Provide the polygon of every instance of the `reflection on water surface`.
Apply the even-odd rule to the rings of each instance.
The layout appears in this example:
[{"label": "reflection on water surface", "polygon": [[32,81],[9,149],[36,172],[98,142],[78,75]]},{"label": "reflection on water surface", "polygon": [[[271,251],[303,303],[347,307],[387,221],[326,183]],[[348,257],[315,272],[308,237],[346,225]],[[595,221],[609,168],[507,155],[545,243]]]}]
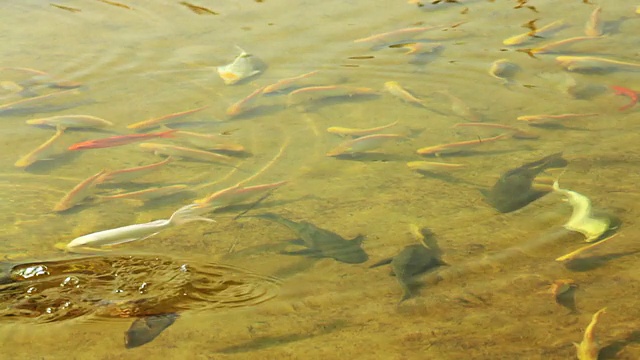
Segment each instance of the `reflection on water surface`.
[{"label": "reflection on water surface", "polygon": [[[0,109],[3,155],[0,189],[6,275],[18,264],[43,264],[53,261],[81,267],[83,259],[56,249],[85,234],[98,233],[93,254],[109,259],[118,256],[185,258],[199,264],[229,264],[283,280],[277,296],[268,302],[232,309],[165,308],[151,301],[140,315],[162,315],[135,326],[161,328],[152,342],[131,350],[122,345],[122,336],[132,322],[115,319],[96,321],[89,316],[108,307],[116,290],[80,288],[76,299],[90,299],[80,317],[33,326],[26,316],[4,316],[0,328],[7,358],[106,358],[289,358],[518,358],[563,359],[576,357],[576,351],[599,351],[599,358],[638,359],[635,260],[638,160],[636,125],[640,87],[640,14],[627,2],[479,1],[335,1],[296,3],[280,0],[234,2],[102,1],[20,1],[3,7],[5,49],[0,67]],[[348,263],[320,255],[330,232],[332,241],[364,238],[361,244],[369,261]],[[510,189],[493,197],[507,201],[532,191],[536,198],[502,214],[484,196],[495,189]],[[177,221],[170,216],[187,204],[194,204],[194,215],[215,219],[217,223]],[[254,217],[268,212],[307,226],[294,230]],[[17,310],[11,283],[3,285],[1,312]],[[612,234],[616,237],[562,261],[557,258]],[[152,284],[157,267],[136,265],[142,281]],[[567,166],[546,166],[542,160],[561,152]],[[446,265],[433,268],[422,255],[435,251]],[[51,308],[42,297],[29,300],[27,310]],[[399,278],[388,277],[388,269],[368,267],[387,259]],[[106,277],[113,268],[107,267],[93,275]],[[422,245],[431,251],[404,251]],[[412,296],[397,304],[403,292]]]}]

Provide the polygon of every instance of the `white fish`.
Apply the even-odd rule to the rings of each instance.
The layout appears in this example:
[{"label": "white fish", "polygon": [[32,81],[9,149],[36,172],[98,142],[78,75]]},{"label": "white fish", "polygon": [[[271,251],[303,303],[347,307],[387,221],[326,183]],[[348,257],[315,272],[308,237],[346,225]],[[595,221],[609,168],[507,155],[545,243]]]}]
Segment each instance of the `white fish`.
[{"label": "white fish", "polygon": [[609,218],[597,218],[592,215],[592,207],[590,199],[583,195],[570,190],[560,188],[557,179],[553,184],[553,190],[566,196],[573,209],[571,217],[563,226],[569,230],[579,232],[586,236],[585,242],[592,242],[600,238],[605,232],[609,230],[611,223]]},{"label": "white fish", "polygon": [[79,249],[95,249],[96,247],[109,246],[133,241],[147,238],[156,234],[164,229],[194,221],[200,221],[215,222],[215,220],[198,216],[194,209],[199,205],[195,204],[191,204],[180,208],[168,219],[163,219],[141,224],[136,224],[97,232],[81,236],[73,240],[66,245],[66,249],[73,252]]},{"label": "white fish", "polygon": [[227,65],[217,67],[217,70],[220,76],[226,85],[232,85],[244,79],[258,74],[261,72],[257,67],[257,62],[254,56],[246,52],[240,47],[236,46],[241,52],[234,60],[233,62]]}]

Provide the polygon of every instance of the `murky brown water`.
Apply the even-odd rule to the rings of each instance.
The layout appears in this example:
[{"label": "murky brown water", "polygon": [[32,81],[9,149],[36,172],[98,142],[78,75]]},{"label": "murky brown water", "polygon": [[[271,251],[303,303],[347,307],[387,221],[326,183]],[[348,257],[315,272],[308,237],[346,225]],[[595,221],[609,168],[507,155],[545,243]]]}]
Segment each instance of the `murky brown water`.
[{"label": "murky brown water", "polygon": [[[179,320],[149,344],[131,350],[123,346],[123,334],[131,324],[130,318],[94,321],[81,318],[36,325],[13,317],[0,323],[4,359],[141,359],[145,358],[224,359],[575,359],[574,342],[580,342],[593,312],[608,307],[596,328],[602,349],[599,359],[636,359],[640,357],[637,254],[640,151],[638,145],[639,106],[620,111],[630,98],[615,95],[609,86],[618,85],[640,91],[640,71],[566,72],[553,60],[560,55],[589,55],[640,63],[640,14],[626,1],[603,1],[604,37],[575,44],[565,52],[532,56],[516,50],[584,34],[584,25],[595,6],[578,1],[535,1],[517,9],[518,1],[463,1],[418,7],[402,1],[248,1],[192,2],[219,13],[198,15],[176,1],[121,2],[130,9],[99,1],[13,2],[0,10],[3,21],[0,80],[25,85],[34,73],[13,68],[32,68],[51,74],[55,80],[81,82],[84,86],[47,102],[0,113],[2,149],[0,177],[2,254],[12,261],[61,258],[54,244],[96,231],[165,218],[182,205],[242,181],[246,186],[289,180],[251,212],[269,211],[335,231],[348,239],[364,233],[369,262],[357,265],[278,254],[283,242],[293,236],[285,227],[255,218],[232,219],[244,208],[215,213],[216,223],[191,223],[167,230],[146,240],[120,246],[117,251],[161,255],[234,265],[283,279],[279,297],[252,307],[181,312]],[[50,210],[76,183],[104,168],[113,170],[157,162],[161,159],[132,145],[79,152],[36,163],[25,170],[14,167],[14,162],[50,138],[55,131],[24,124],[29,119],[68,114],[87,114],[110,120],[116,125],[102,132],[70,130],[63,135],[63,144],[128,133],[128,124],[207,105],[211,106],[170,126],[201,133],[224,133],[249,151],[231,165],[177,160],[133,185],[114,186],[100,191],[131,191],[159,185],[186,184],[193,191],[141,205],[127,200],[89,203],[60,214]],[[550,194],[513,213],[500,214],[484,202],[478,189],[491,186],[503,172],[561,150],[569,163],[560,185],[589,197],[596,208],[616,214],[623,223],[617,237],[566,265],[553,260],[583,245],[583,236],[562,229],[572,210],[559,194]],[[415,297],[397,305],[402,291],[386,268],[371,269],[367,266],[416,242],[409,230],[412,224],[433,230],[448,266],[420,278],[424,284]],[[261,97],[255,110],[231,119],[224,114],[228,107],[261,86],[319,69],[307,85],[341,84],[380,90],[379,95],[330,99],[300,106],[287,106],[287,93]],[[484,145],[465,155],[447,154],[433,160],[414,154],[419,147],[496,136],[504,130],[451,126],[471,120],[455,113],[443,89],[461,99],[487,122],[508,125],[539,134],[538,140],[507,139]],[[387,143],[375,154],[341,159],[324,155],[344,140],[325,131],[330,126],[368,128],[395,122],[399,124],[385,131],[407,137]],[[440,51],[422,56],[405,55],[406,48],[373,47],[353,40],[410,26],[445,25],[445,29],[426,32],[415,39],[442,43]],[[236,44],[267,64],[263,73],[232,86],[224,85],[214,67],[230,63],[238,54]],[[537,28],[563,18],[570,26],[548,38],[515,47],[501,44],[504,39],[528,31],[526,25],[535,18]],[[515,118],[526,114],[599,113],[596,117],[563,120],[557,127],[533,127]],[[548,292],[551,281],[569,278],[576,282],[575,312],[557,304]],[[407,161],[429,160],[466,164],[464,169],[435,176],[418,174],[407,167]],[[510,87],[487,74],[492,62],[503,57],[519,65]],[[382,90],[386,81],[396,81],[426,102],[424,107],[406,103]],[[0,106],[27,97],[9,88],[0,93]],[[26,88],[38,95],[57,92],[44,84]],[[571,78],[576,81],[575,93],[564,92]]]}]

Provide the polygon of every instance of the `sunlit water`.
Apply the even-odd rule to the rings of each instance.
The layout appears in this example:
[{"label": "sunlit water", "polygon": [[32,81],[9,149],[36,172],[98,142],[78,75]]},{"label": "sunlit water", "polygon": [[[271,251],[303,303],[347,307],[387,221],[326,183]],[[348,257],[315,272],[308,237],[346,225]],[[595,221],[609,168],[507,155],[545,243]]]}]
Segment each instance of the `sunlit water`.
[{"label": "sunlit water", "polygon": [[[66,257],[54,245],[91,232],[169,217],[178,207],[234,184],[252,185],[289,181],[248,213],[272,212],[332,230],[349,239],[364,233],[369,262],[357,265],[278,254],[293,234],[280,225],[250,217],[234,219],[246,206],[212,214],[217,223],[196,222],[170,229],[146,240],[117,247],[119,254],[151,254],[233,265],[283,280],[278,297],[262,304],[235,309],[187,310],[153,342],[135,349],[124,349],[123,338],[131,319],[98,320],[76,319],[34,325],[17,317],[2,319],[2,359],[114,359],[173,358],[196,359],[574,359],[573,342],[580,342],[594,311],[608,307],[596,328],[602,350],[599,358],[634,359],[640,357],[638,309],[637,235],[639,160],[637,125],[639,107],[618,111],[630,98],[614,95],[612,84],[640,90],[640,71],[565,72],[554,60],[557,55],[601,56],[624,61],[640,62],[640,17],[626,0],[602,2],[605,37],[577,43],[561,53],[530,55],[517,50],[584,34],[584,25],[596,5],[576,1],[538,1],[519,7],[517,1],[463,1],[419,7],[402,1],[248,1],[194,2],[219,14],[198,14],[176,1],[131,2],[125,7],[98,1],[12,2],[3,6],[1,80],[27,85],[35,74],[14,68],[38,69],[58,81],[79,82],[84,86],[49,101],[1,112],[2,155],[0,175],[2,255],[14,262]],[[114,170],[157,162],[162,159],[138,148],[137,144],[69,153],[20,169],[13,164],[55,134],[52,129],[29,126],[25,120],[64,114],[87,114],[110,120],[116,125],[102,131],[67,130],[62,144],[128,133],[128,124],[204,106],[209,108],[167,125],[189,131],[228,134],[229,140],[244,145],[248,151],[231,165],[179,160],[132,184],[97,187],[98,194],[139,190],[153,186],[187,184],[190,191],[144,204],[125,200],[93,201],[59,214],[50,210],[74,185],[104,168]],[[590,197],[595,208],[616,214],[623,224],[616,238],[567,265],[553,260],[585,244],[582,236],[562,229],[572,209],[554,192],[515,212],[501,215],[483,201],[479,189],[489,187],[506,171],[559,151],[569,162],[560,185]],[[432,229],[448,265],[420,278],[424,284],[413,298],[398,305],[402,291],[387,269],[367,267],[417,241],[409,230],[411,224]],[[230,119],[225,110],[261,86],[319,69],[306,85],[342,84],[379,90],[379,95],[321,100],[297,106],[287,106],[286,92],[260,98],[254,110]],[[505,130],[452,125],[471,120],[454,112],[450,99],[438,91],[447,91],[461,99],[486,122],[515,126],[539,135],[539,139],[506,139],[483,145],[462,156],[453,154],[430,160],[415,154],[416,149],[438,144],[492,137]],[[373,154],[335,158],[324,154],[345,140],[325,130],[331,126],[368,128],[399,122],[383,132],[402,135],[401,140],[388,142]],[[408,49],[353,42],[357,39],[406,27],[444,25],[415,39],[443,44],[439,52],[418,56],[404,54]],[[230,63],[239,53],[238,45],[264,62],[264,72],[230,87],[223,84],[214,67]],[[502,45],[503,39],[528,31],[527,24],[535,19],[537,28],[563,18],[570,26],[546,39],[536,39],[518,47]],[[533,127],[515,118],[527,114],[599,113],[594,117],[561,120],[556,127]],[[577,284],[574,312],[556,303],[548,291],[552,280],[571,279]],[[428,160],[467,164],[463,170],[423,175],[407,168],[407,161]],[[509,86],[488,74],[493,61],[504,58],[519,66]],[[424,101],[425,107],[405,102],[382,90],[386,81],[396,81]],[[26,94],[4,88],[0,105],[22,100]],[[36,95],[58,92],[42,83],[27,88]],[[566,81],[576,81],[578,93],[566,93]],[[159,142],[185,144],[178,138]]]}]

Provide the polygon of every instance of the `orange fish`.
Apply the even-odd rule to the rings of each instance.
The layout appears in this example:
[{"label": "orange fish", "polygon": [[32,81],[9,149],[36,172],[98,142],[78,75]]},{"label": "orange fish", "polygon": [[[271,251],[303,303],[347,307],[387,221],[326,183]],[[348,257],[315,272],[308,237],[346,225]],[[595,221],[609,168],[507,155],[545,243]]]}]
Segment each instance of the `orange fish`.
[{"label": "orange fish", "polygon": [[620,86],[615,86],[610,86],[610,87],[614,92],[617,95],[623,95],[629,97],[631,100],[631,102],[624,106],[619,108],[619,111],[623,111],[630,108],[634,106],[638,103],[639,97],[640,92],[637,92],[634,90]]},{"label": "orange fish", "polygon": [[116,136],[105,138],[86,141],[74,144],[69,147],[68,150],[81,150],[103,148],[120,146],[152,138],[160,137],[167,138],[174,137],[173,133],[178,130],[172,129],[166,131],[153,133],[139,134],[133,134]]}]

